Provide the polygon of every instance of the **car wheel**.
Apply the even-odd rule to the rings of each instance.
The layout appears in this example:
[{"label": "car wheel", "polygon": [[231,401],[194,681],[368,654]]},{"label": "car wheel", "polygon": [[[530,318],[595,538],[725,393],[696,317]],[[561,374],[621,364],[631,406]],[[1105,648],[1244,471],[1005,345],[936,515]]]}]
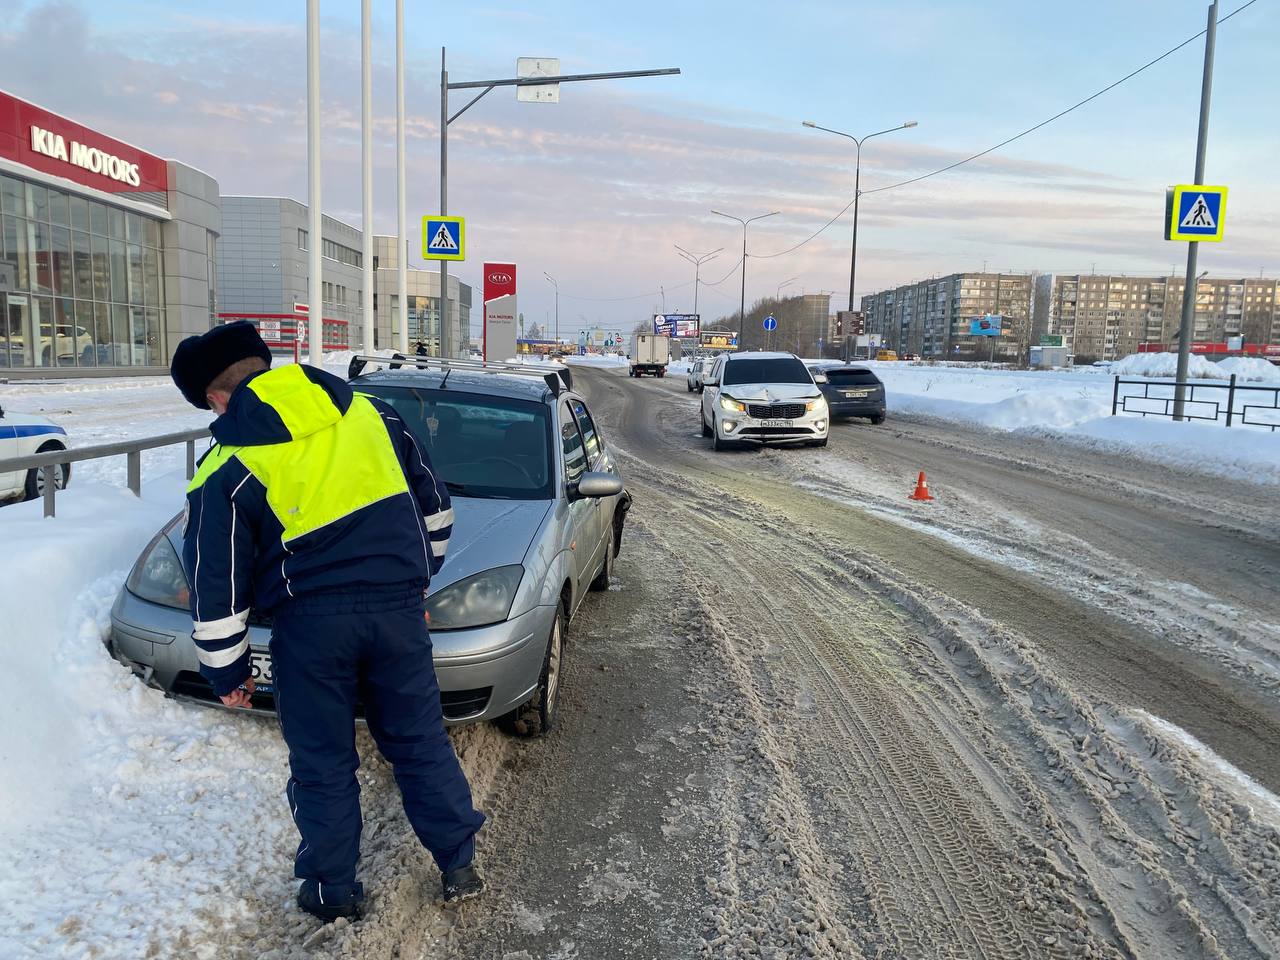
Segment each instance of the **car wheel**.
[{"label": "car wheel", "polygon": [[700,419],[702,435],[705,438],[711,438],[714,434],[713,429],[707,425],[706,419],[700,415]]},{"label": "car wheel", "polygon": [[549,637],[537,689],[533,698],[497,720],[498,727],[509,735],[527,738],[545,737],[554,727],[557,718],[563,655],[565,624],[564,605],[562,601],[556,611]]},{"label": "car wheel", "polygon": [[[24,485],[24,499],[28,501],[43,497],[45,490],[44,473],[42,469],[32,468],[28,470]],[[54,481],[56,490],[64,490],[70,480],[70,464],[57,464],[54,468]],[[48,443],[38,448],[37,453],[45,453],[64,449],[60,444]]]},{"label": "car wheel", "polygon": [[603,563],[600,572],[589,584],[589,590],[596,592],[607,591],[610,585],[614,566],[615,552],[615,538],[611,524]]},{"label": "car wheel", "polygon": [[878,415],[870,418],[870,422],[874,425],[879,425],[884,423],[886,418],[885,415]]},{"label": "car wheel", "polygon": [[720,438],[718,431],[713,431],[713,449],[718,452],[728,450],[732,448],[732,444],[728,441],[725,441]]},{"label": "car wheel", "polygon": [[94,353],[92,347],[85,347],[81,354],[80,361],[80,366],[90,366],[94,365]]},{"label": "car wheel", "polygon": [[700,383],[696,387],[696,392],[700,394],[704,393],[704,385]]}]

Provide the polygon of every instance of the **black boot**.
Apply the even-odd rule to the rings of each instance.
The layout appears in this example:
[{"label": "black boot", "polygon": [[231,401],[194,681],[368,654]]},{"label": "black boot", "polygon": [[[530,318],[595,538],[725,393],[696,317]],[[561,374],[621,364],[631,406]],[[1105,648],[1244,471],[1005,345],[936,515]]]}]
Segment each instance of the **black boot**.
[{"label": "black boot", "polygon": [[318,882],[311,880],[304,880],[299,887],[297,898],[298,906],[303,910],[327,923],[332,922],[340,917],[355,920],[361,918],[363,899],[362,886],[357,884],[340,896],[336,896],[329,890],[324,890]]},{"label": "black boot", "polygon": [[479,896],[484,891],[485,883],[474,863],[445,872],[442,879],[443,898],[445,905],[454,905]]}]

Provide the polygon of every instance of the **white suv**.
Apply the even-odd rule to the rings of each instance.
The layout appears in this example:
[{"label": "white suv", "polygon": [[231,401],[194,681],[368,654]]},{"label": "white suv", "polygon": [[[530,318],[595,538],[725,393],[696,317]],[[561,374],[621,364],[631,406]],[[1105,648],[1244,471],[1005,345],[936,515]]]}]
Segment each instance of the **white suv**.
[{"label": "white suv", "polygon": [[815,446],[827,446],[829,415],[826,401],[804,363],[791,353],[750,352],[719,356],[706,378],[701,405],[702,436],[711,437],[716,451],[736,444],[805,443]]}]

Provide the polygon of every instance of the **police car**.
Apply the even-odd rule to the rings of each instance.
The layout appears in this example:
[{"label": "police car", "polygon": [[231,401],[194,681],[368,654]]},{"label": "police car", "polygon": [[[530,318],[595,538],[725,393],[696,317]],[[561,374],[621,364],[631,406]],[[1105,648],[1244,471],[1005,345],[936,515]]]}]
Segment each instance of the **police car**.
[{"label": "police car", "polygon": [[[448,486],[456,518],[444,568],[432,579],[426,604],[444,719],[449,726],[491,720],[515,735],[541,735],[555,725],[567,629],[588,591],[608,591],[630,503],[615,455],[565,369],[400,357],[389,369],[359,375],[371,357],[352,361],[352,386],[391,405],[431,453],[432,466]],[[181,514],[161,529],[139,558],[112,608],[109,650],[145,682],[174,698],[215,705],[219,702],[201,675],[191,632],[188,574],[182,563]],[[269,648],[270,623],[256,614],[249,617],[255,711],[273,713],[275,687]]]},{"label": "police car", "polygon": [[[0,461],[46,452],[67,449],[67,431],[46,418],[36,415],[20,413],[0,408]],[[42,495],[44,491],[44,471],[32,468],[27,470],[11,471],[0,470],[0,501],[16,499],[28,500]],[[54,469],[54,481],[58,490],[64,488],[70,480],[70,464],[59,464]]]}]

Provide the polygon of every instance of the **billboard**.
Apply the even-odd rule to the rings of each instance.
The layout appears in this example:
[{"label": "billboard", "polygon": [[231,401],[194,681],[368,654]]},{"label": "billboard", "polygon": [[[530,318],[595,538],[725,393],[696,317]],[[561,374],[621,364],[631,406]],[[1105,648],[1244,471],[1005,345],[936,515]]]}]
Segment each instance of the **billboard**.
[{"label": "billboard", "polygon": [[653,317],[655,334],[661,334],[680,339],[693,339],[699,337],[700,327],[700,314],[658,314]]},{"label": "billboard", "polygon": [[700,338],[703,347],[714,350],[736,350],[738,346],[738,335],[733,332],[709,331],[701,333]]},{"label": "billboard", "polygon": [[996,314],[986,314],[985,316],[971,318],[970,325],[970,336],[1002,336],[1002,315]]}]

